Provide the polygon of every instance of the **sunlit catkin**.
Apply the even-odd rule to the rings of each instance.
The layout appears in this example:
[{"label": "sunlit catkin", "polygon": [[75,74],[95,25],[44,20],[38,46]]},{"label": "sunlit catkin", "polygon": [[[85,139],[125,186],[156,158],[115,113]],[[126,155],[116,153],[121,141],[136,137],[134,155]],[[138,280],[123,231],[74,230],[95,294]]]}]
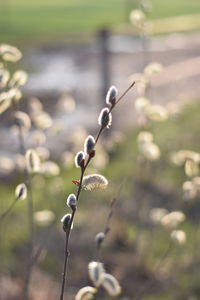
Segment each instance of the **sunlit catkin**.
[{"label": "sunlit catkin", "polygon": [[15,195],[16,199],[18,199],[25,200],[27,197],[27,188],[25,184],[23,183],[21,184],[20,184],[16,187],[15,191]]},{"label": "sunlit catkin", "polygon": [[147,107],[146,112],[146,114],[150,120],[157,122],[162,122],[167,120],[169,115],[169,114],[166,108],[160,105],[154,104],[156,105],[151,105]]},{"label": "sunlit catkin", "polygon": [[89,191],[96,189],[104,189],[106,188],[108,184],[108,180],[103,176],[99,174],[91,174],[93,175],[84,176],[83,178],[82,185],[85,190],[91,190]]},{"label": "sunlit catkin", "polygon": [[72,209],[73,209],[77,206],[77,202],[75,194],[70,194],[68,197],[66,202],[67,206],[71,208]]},{"label": "sunlit catkin", "polygon": [[132,25],[141,29],[143,28],[144,24],[146,18],[145,15],[142,10],[134,9],[136,10],[132,10],[130,14],[130,20]]},{"label": "sunlit catkin", "polygon": [[11,103],[12,103],[10,98],[8,92],[2,92],[0,95],[0,114],[4,113],[11,105]]},{"label": "sunlit catkin", "polygon": [[184,231],[182,230],[175,230],[173,231],[172,231],[171,235],[171,239],[178,243],[180,245],[182,245],[186,243],[186,235]]},{"label": "sunlit catkin", "polygon": [[43,175],[51,177],[52,176],[58,176],[60,172],[60,168],[59,165],[54,162],[49,160],[50,161],[43,162],[40,167],[41,174],[43,174]]},{"label": "sunlit catkin", "polygon": [[150,105],[150,100],[144,97],[140,97],[136,99],[135,102],[135,108],[138,113],[145,113]]},{"label": "sunlit catkin", "polygon": [[116,87],[115,86],[111,86],[108,91],[106,97],[106,102],[107,104],[112,106],[113,105],[116,103],[117,95],[118,95],[118,91]]},{"label": "sunlit catkin", "polygon": [[0,88],[2,88],[6,87],[6,83],[7,84],[10,77],[10,75],[8,71],[4,69],[0,69]]},{"label": "sunlit catkin", "polygon": [[28,173],[32,174],[37,173],[40,171],[40,160],[38,155],[35,150],[31,149],[30,149],[28,150],[27,150],[25,155],[26,161],[26,165]]},{"label": "sunlit catkin", "polygon": [[90,155],[90,153],[94,150],[95,144],[95,140],[93,136],[89,135],[85,140],[84,145],[84,151],[87,156],[87,154]]},{"label": "sunlit catkin", "polygon": [[76,154],[74,162],[75,162],[75,166],[78,168],[82,167],[84,166],[85,156],[84,152],[82,151],[81,151]]},{"label": "sunlit catkin", "polygon": [[16,62],[22,58],[22,54],[16,47],[6,44],[0,44],[0,56],[1,56],[3,60],[12,62]]},{"label": "sunlit catkin", "polygon": [[95,237],[95,241],[97,245],[101,245],[103,242],[105,238],[105,233],[103,232],[99,232]]},{"label": "sunlit catkin", "polygon": [[89,286],[84,286],[86,287],[81,288],[78,292],[75,297],[75,300],[91,300],[93,299],[95,294],[97,291],[97,289],[93,287]]},{"label": "sunlit catkin", "polygon": [[29,130],[31,126],[31,121],[28,115],[29,114],[25,114],[27,113],[21,111],[17,111],[15,114],[15,121],[17,125],[18,126],[24,130]]},{"label": "sunlit catkin", "polygon": [[197,163],[193,160],[188,159],[185,164],[185,172],[188,177],[193,177],[198,175],[199,173],[199,167],[198,163]]},{"label": "sunlit catkin", "polygon": [[162,72],[163,68],[163,67],[160,63],[156,62],[153,62],[149,64],[145,67],[144,72],[145,75],[150,76],[154,74],[156,74]]},{"label": "sunlit catkin", "polygon": [[100,113],[98,120],[98,124],[104,128],[105,127],[109,128],[111,126],[112,122],[112,116],[110,112],[109,114],[109,109],[107,108],[103,108]]},{"label": "sunlit catkin", "polygon": [[27,81],[28,76],[27,73],[22,70],[19,70],[15,72],[12,77],[9,83],[9,84],[11,87],[16,86],[23,86]]},{"label": "sunlit catkin", "polygon": [[[72,225],[71,223],[71,219],[72,215],[68,213],[69,214],[66,214],[62,217],[61,222],[63,225],[63,229],[65,232],[73,228],[73,223]],[[70,229],[70,224],[71,224],[71,228]]]},{"label": "sunlit catkin", "polygon": [[102,277],[102,282],[101,284],[106,290],[110,296],[118,296],[121,292],[121,287],[118,282],[116,278],[110,274],[106,273],[105,273],[102,275],[103,279]]},{"label": "sunlit catkin", "polygon": [[94,261],[88,264],[88,268],[89,276],[91,280],[96,287],[99,287],[100,286],[102,281],[103,275],[105,272],[104,268],[102,263]]},{"label": "sunlit catkin", "polygon": [[179,211],[174,211],[164,216],[161,221],[162,225],[167,228],[175,228],[181,223],[185,220],[185,214],[183,212]]},{"label": "sunlit catkin", "polygon": [[34,213],[34,220],[37,225],[43,227],[48,226],[53,222],[55,218],[55,214],[52,211],[48,210],[41,210],[43,211],[38,211]]}]

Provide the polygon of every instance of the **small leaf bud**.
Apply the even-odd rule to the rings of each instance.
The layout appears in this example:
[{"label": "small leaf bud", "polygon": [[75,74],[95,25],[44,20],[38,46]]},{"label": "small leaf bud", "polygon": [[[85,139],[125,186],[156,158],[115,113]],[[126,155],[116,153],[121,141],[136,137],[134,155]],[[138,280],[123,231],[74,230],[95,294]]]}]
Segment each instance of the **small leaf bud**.
[{"label": "small leaf bud", "polygon": [[89,155],[92,159],[95,155],[95,150],[92,150]]}]

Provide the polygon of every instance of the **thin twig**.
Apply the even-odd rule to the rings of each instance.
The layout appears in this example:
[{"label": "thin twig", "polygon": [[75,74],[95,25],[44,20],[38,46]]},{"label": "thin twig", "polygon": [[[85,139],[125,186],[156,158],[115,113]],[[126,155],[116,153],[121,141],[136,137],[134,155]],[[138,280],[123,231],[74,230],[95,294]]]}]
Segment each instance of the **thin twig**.
[{"label": "thin twig", "polygon": [[101,243],[97,243],[96,246],[96,258],[98,262],[100,259],[100,254],[102,247],[103,242],[104,242],[106,237],[110,231],[110,223],[114,212],[114,208],[116,204],[118,198],[121,192],[121,190],[126,180],[125,178],[122,183],[120,185],[118,192],[117,192],[115,197],[111,200],[110,204],[110,208],[109,213],[106,220],[105,225],[103,232],[104,234],[104,238]]},{"label": "thin twig", "polygon": [[153,274],[154,272],[154,277],[150,279],[144,287],[139,291],[137,295],[135,295],[134,300],[140,300],[144,294],[146,292],[150,293],[151,290],[155,284],[155,276],[156,274],[159,270],[163,264],[163,263],[167,257],[170,252],[172,248],[173,244],[172,240],[171,239],[165,251],[162,255],[154,268]]},{"label": "thin twig", "polygon": [[96,246],[96,254],[95,256],[97,261],[101,260],[100,259],[100,257],[102,246],[103,241],[104,243],[105,238],[110,231],[110,222],[113,215],[113,210],[114,206],[116,203],[117,199],[115,198],[113,198],[110,203],[110,208],[109,213],[106,220],[104,229],[103,231],[104,235],[104,238],[101,243],[97,241]]},{"label": "thin twig", "polygon": [[34,231],[33,212],[33,207],[32,188],[32,175],[30,174],[28,174],[28,180],[27,185],[29,193],[27,204],[27,211],[29,226],[29,242],[28,261],[27,265],[25,281],[24,283],[23,298],[24,300],[28,300],[29,296],[29,288],[31,277],[32,269],[34,265],[34,261],[32,260],[34,245]]},{"label": "thin twig", "polygon": [[[32,184],[32,174],[30,174],[26,171],[24,171],[24,175],[26,178],[26,182],[28,190],[27,209],[28,222],[29,232],[29,240],[28,255],[28,259],[24,284],[23,293],[23,300],[28,300],[29,296],[29,286],[31,278],[31,274],[35,261],[33,258],[34,240],[34,231],[33,210],[33,205]],[[22,155],[25,155],[26,151],[25,143],[23,134],[23,130],[20,125],[19,127],[19,145],[20,151]]]},{"label": "thin twig", "polygon": [[0,216],[0,222],[6,217],[15,205],[18,199],[19,198],[15,198],[14,200],[10,205]]},{"label": "thin twig", "polygon": [[[69,224],[69,231],[68,229],[66,233],[65,250],[64,269],[62,275],[62,282],[61,289],[60,300],[63,300],[64,296],[65,283],[66,279],[67,268],[69,253],[69,242],[71,230],[71,227],[75,216],[76,210],[72,212],[71,218]],[[85,166],[81,168],[81,173],[80,177],[78,190],[76,194],[76,198],[77,202],[78,203],[80,195],[82,188],[82,183],[85,171],[92,158],[93,157],[89,156],[85,165]],[[128,93],[130,89],[134,86],[135,82],[133,82],[118,99],[115,104],[112,105],[108,113],[110,113],[119,101],[121,101],[124,96]],[[100,128],[95,140],[95,147],[100,137],[100,136],[105,128],[105,127],[103,124]]]}]

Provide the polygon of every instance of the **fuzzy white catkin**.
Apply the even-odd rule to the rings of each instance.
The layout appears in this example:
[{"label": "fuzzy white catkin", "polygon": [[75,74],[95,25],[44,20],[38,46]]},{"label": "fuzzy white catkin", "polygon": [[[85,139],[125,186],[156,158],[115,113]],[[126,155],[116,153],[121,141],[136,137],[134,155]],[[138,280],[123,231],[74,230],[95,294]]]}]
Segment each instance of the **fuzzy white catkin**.
[{"label": "fuzzy white catkin", "polygon": [[187,159],[189,160],[186,160],[185,167],[185,172],[188,177],[193,177],[198,175],[199,173],[199,167],[198,163],[194,162],[196,161],[191,160]]},{"label": "fuzzy white catkin", "polygon": [[108,105],[112,105],[116,103],[116,99],[118,94],[118,91],[116,87],[115,86],[111,86],[108,91],[106,97],[106,102]]},{"label": "fuzzy white catkin", "polygon": [[159,224],[164,216],[167,214],[168,214],[168,210],[164,208],[154,208],[150,210],[149,217],[151,221],[155,224]]},{"label": "fuzzy white catkin", "polygon": [[145,20],[145,16],[144,12],[138,9],[134,9],[136,10],[131,11],[130,16],[130,20],[131,24],[139,28],[142,28],[144,25]]},{"label": "fuzzy white catkin", "polygon": [[[64,230],[68,230],[69,228],[69,227],[71,220],[72,215],[68,213],[69,214],[66,214],[62,217],[61,222],[63,225]],[[71,229],[73,228],[73,224],[72,222]]]},{"label": "fuzzy white catkin", "polygon": [[10,74],[8,70],[2,69],[0,67],[0,88],[2,88],[6,87],[7,84],[9,80],[10,76]]},{"label": "fuzzy white catkin", "polygon": [[48,210],[41,210],[43,211],[38,211],[34,213],[34,220],[37,225],[43,227],[48,226],[52,223],[55,218],[55,214],[52,211]]},{"label": "fuzzy white catkin", "polygon": [[25,184],[23,183],[21,184],[20,184],[16,187],[15,191],[15,195],[17,199],[25,200],[27,197],[27,188]]},{"label": "fuzzy white catkin", "polygon": [[97,289],[93,287],[89,286],[84,286],[86,287],[81,288],[78,292],[75,297],[75,300],[90,300],[94,298],[94,295],[97,291]]},{"label": "fuzzy white catkin", "polygon": [[103,275],[102,282],[101,284],[106,290],[110,296],[118,296],[121,292],[121,287],[118,282],[116,278],[113,275],[106,273],[104,274]]},{"label": "fuzzy white catkin", "polygon": [[41,164],[41,174],[45,175],[46,176],[52,177],[54,176],[58,176],[60,172],[60,168],[55,162],[51,161],[46,161]]},{"label": "fuzzy white catkin", "polygon": [[164,216],[161,221],[162,225],[167,228],[174,228],[178,226],[179,224],[185,220],[185,216],[183,212],[179,211],[174,211]]},{"label": "fuzzy white catkin", "polygon": [[16,47],[6,44],[0,44],[0,56],[1,56],[3,60],[12,62],[16,62],[22,58],[22,54]]},{"label": "fuzzy white catkin", "polygon": [[25,114],[27,113],[21,111],[17,111],[15,114],[15,119],[18,126],[24,129],[29,130],[31,126],[31,121],[28,115],[29,114]]},{"label": "fuzzy white catkin", "polygon": [[75,157],[74,162],[76,167],[79,168],[81,167],[81,164],[85,158],[85,155],[83,151],[81,151],[77,153]]},{"label": "fuzzy white catkin", "polygon": [[163,69],[163,67],[160,63],[154,62],[153,62],[149,64],[145,67],[144,71],[145,75],[150,76],[154,74],[160,73]]},{"label": "fuzzy white catkin", "polygon": [[25,155],[27,171],[31,174],[36,173],[40,171],[40,161],[39,157],[36,152],[36,151],[32,149],[28,149],[30,150],[27,150]]},{"label": "fuzzy white catkin", "polygon": [[146,114],[149,118],[149,119],[153,121],[160,122],[167,120],[169,116],[169,114],[167,110],[164,106],[158,105],[154,104],[156,105],[149,105],[146,109]]},{"label": "fuzzy white catkin", "polygon": [[93,149],[94,151],[95,144],[95,140],[93,136],[89,135],[85,140],[84,145],[84,152],[87,156],[88,153],[88,155],[90,154]]},{"label": "fuzzy white catkin", "polygon": [[19,70],[15,72],[12,77],[9,83],[9,84],[11,87],[14,86],[20,86],[24,85],[27,81],[28,76],[27,73],[22,70]]},{"label": "fuzzy white catkin", "polygon": [[8,92],[2,92],[0,95],[0,114],[1,114],[9,108],[11,104],[12,103],[10,98],[8,94]]},{"label": "fuzzy white catkin", "polygon": [[105,237],[105,233],[104,232],[100,232],[96,235],[95,240],[95,242],[99,245],[100,244],[104,241]]},{"label": "fuzzy white catkin", "polygon": [[150,100],[144,97],[140,97],[136,99],[135,102],[135,108],[137,112],[141,113],[145,113],[150,105]]},{"label": "fuzzy white catkin", "polygon": [[175,230],[173,231],[172,231],[171,235],[171,239],[178,243],[180,245],[182,245],[186,243],[186,235],[184,231],[180,230]]},{"label": "fuzzy white catkin", "polygon": [[104,268],[102,263],[93,261],[88,264],[88,268],[89,276],[91,280],[96,287],[99,287],[101,285],[102,277],[105,272]]},{"label": "fuzzy white catkin", "polygon": [[146,157],[145,158],[151,161],[154,161],[159,159],[161,154],[160,151],[159,147],[156,144],[152,143],[148,143],[144,144],[141,148],[141,150],[142,154]]},{"label": "fuzzy white catkin", "polygon": [[104,189],[106,188],[108,184],[108,180],[103,176],[99,174],[90,174],[92,175],[84,176],[83,178],[82,185],[85,190]]},{"label": "fuzzy white catkin", "polygon": [[75,194],[70,194],[67,199],[67,202],[66,203],[68,207],[76,206],[77,204],[77,202]]},{"label": "fuzzy white catkin", "polygon": [[145,144],[150,143],[154,142],[153,141],[153,136],[151,132],[145,131],[141,131],[138,136],[137,138],[137,142],[140,147]]},{"label": "fuzzy white catkin", "polygon": [[98,119],[98,123],[100,126],[109,128],[111,126],[112,122],[112,116],[110,112],[109,114],[109,110],[106,106],[106,108],[103,108],[100,113]]}]

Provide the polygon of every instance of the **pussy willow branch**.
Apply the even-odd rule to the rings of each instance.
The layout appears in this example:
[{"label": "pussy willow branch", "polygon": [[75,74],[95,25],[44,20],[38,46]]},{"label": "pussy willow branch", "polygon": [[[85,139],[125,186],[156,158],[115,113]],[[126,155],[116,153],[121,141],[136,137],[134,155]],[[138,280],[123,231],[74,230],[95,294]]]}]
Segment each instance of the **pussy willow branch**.
[{"label": "pussy willow branch", "polygon": [[[74,219],[75,217],[76,210],[73,210],[72,213],[68,228],[69,228],[66,232],[66,239],[64,255],[65,256],[64,261],[64,267],[62,275],[62,282],[61,289],[60,300],[63,300],[64,294],[65,284],[66,278],[67,268],[69,253],[69,243],[71,231],[71,227]],[[83,177],[87,168],[92,158],[93,157],[89,156],[84,167],[81,168],[81,172],[80,176],[79,185],[76,195],[76,197],[77,203],[78,203],[80,195],[82,189],[82,185]],[[123,98],[132,88],[135,84],[135,82],[133,82],[117,100],[110,108],[108,114],[112,113],[111,112],[114,108]],[[98,133],[95,139],[95,147],[102,133],[106,127],[103,124],[100,128]]]}]

